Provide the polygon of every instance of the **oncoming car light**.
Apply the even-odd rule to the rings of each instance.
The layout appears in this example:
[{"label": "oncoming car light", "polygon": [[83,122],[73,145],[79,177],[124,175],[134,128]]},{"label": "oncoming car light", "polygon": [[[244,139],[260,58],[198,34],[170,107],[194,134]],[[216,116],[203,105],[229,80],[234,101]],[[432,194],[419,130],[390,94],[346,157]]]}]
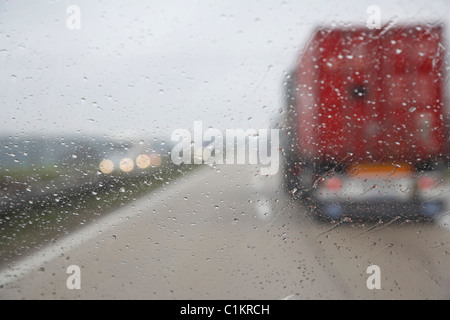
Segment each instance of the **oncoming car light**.
[{"label": "oncoming car light", "polygon": [[100,172],[101,172],[104,174],[109,174],[113,172],[114,168],[114,164],[111,160],[107,159],[105,159],[100,162],[99,167]]},{"label": "oncoming car light", "polygon": [[161,156],[158,154],[151,154],[149,158],[150,158],[150,165],[153,167],[159,167],[161,165],[162,161]]},{"label": "oncoming car light", "polygon": [[120,161],[119,167],[123,172],[127,173],[131,172],[134,168],[134,165],[133,160],[132,160],[129,158],[125,158]]},{"label": "oncoming car light", "polygon": [[341,189],[342,185],[342,184],[339,178],[335,177],[333,177],[326,180],[325,180],[324,184],[326,188],[333,191],[337,191]]},{"label": "oncoming car light", "polygon": [[136,159],[136,163],[137,167],[141,169],[145,169],[149,167],[151,163],[151,160],[149,156],[145,154],[140,154]]}]

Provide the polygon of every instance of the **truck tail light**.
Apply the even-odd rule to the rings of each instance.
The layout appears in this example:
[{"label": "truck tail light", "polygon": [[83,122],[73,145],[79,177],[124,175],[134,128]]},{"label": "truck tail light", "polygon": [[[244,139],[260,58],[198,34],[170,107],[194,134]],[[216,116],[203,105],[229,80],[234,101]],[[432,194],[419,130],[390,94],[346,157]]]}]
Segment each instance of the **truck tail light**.
[{"label": "truck tail light", "polygon": [[419,177],[418,184],[419,189],[423,190],[427,190],[432,188],[434,184],[434,180],[430,177],[428,176],[424,176],[420,178]]},{"label": "truck tail light", "polygon": [[330,190],[335,191],[340,190],[342,186],[342,184],[339,178],[335,177],[333,177],[326,180],[325,181],[325,187]]}]

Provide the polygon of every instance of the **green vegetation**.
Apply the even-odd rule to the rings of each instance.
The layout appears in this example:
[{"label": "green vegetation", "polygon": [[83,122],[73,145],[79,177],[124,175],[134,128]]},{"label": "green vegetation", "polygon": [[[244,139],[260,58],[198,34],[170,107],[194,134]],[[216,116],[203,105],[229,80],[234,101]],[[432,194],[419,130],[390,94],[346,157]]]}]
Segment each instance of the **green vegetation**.
[{"label": "green vegetation", "polygon": [[40,165],[38,166],[21,166],[4,169],[0,172],[0,183],[4,183],[14,181],[27,181],[31,179],[38,179],[46,181],[54,179],[59,177],[60,175],[55,165]]}]

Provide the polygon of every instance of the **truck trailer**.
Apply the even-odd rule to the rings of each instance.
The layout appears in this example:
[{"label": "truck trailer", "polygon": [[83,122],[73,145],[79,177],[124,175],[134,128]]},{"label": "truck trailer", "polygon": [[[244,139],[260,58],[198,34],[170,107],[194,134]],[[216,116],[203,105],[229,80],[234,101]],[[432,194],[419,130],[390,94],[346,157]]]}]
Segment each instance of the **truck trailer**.
[{"label": "truck trailer", "polygon": [[431,218],[445,211],[445,200],[442,195],[447,173],[448,157],[448,145],[446,97],[444,26],[440,25],[417,24],[398,26],[388,25],[378,29],[370,29],[363,27],[320,27],[315,30],[301,53],[292,71],[285,77],[285,104],[278,124],[284,159],[283,173],[285,186],[293,196],[309,199],[315,212],[321,216],[334,219],[350,216],[368,217],[375,216],[401,215]]}]

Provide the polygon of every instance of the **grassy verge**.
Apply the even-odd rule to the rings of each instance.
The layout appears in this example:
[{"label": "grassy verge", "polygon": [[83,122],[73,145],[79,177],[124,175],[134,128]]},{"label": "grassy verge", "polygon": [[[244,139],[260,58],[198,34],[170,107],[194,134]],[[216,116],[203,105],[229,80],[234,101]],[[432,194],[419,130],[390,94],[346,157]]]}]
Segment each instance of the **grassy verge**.
[{"label": "grassy verge", "polygon": [[27,205],[16,211],[3,213],[0,217],[0,265],[6,264],[20,256],[38,249],[62,236],[71,232],[96,219],[112,210],[120,207],[163,185],[193,171],[197,166],[167,166],[140,176],[128,177],[123,175],[113,176],[90,188],[73,193],[65,194],[60,197],[41,201]]}]

